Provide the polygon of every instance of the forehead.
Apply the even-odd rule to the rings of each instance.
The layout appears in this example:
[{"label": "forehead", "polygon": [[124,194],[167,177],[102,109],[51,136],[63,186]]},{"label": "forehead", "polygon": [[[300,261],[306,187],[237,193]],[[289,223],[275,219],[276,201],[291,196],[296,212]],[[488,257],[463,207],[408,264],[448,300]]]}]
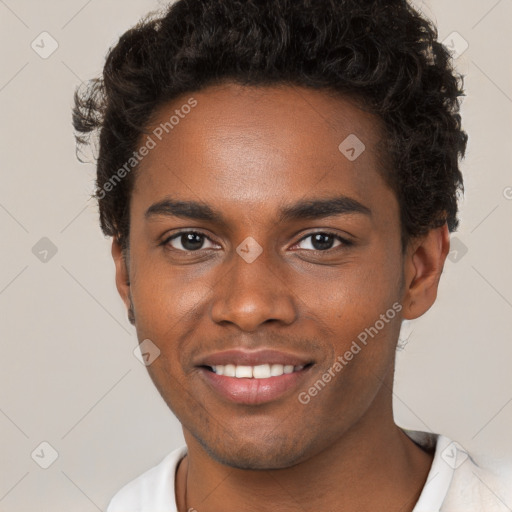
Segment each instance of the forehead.
[{"label": "forehead", "polygon": [[240,204],[270,205],[283,202],[284,195],[291,200],[312,196],[332,195],[334,189],[362,202],[375,200],[385,185],[379,171],[382,160],[376,149],[382,134],[380,122],[377,117],[359,108],[353,100],[324,91],[292,86],[250,87],[227,83],[182,96],[158,108],[147,131],[155,144],[141,162],[137,171],[133,199],[142,204],[168,195],[230,206]]}]

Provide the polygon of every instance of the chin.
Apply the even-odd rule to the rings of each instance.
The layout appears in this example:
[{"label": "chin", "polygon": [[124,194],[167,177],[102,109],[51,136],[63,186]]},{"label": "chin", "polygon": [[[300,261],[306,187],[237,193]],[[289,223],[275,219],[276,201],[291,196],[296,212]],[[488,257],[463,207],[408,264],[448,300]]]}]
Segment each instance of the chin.
[{"label": "chin", "polygon": [[206,440],[196,437],[196,438],[210,458],[221,464],[238,469],[251,470],[272,470],[289,468],[301,462],[305,457],[307,451],[303,443],[299,442],[295,439],[285,439],[273,436],[269,439],[251,439],[242,435],[234,440],[231,436],[226,436],[218,441]]}]

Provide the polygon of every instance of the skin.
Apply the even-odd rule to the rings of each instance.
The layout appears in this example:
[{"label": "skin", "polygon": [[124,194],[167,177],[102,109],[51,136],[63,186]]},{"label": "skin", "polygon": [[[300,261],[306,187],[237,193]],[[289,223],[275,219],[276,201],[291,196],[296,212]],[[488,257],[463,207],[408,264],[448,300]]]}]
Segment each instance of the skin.
[{"label": "skin", "polygon": [[[298,87],[277,86],[257,88],[226,83],[178,98],[158,109],[150,129],[165,121],[193,95],[198,105],[144,158],[137,172],[130,208],[130,249],[127,261],[115,239],[112,246],[117,287],[127,308],[132,308],[139,340],[152,339],[162,353],[147,369],[155,385],[182,425],[189,455],[179,464],[176,479],[176,498],[180,512],[195,508],[197,512],[295,510],[411,511],[421,492],[433,458],[412,442],[393,422],[392,391],[395,355],[401,320],[418,318],[432,306],[450,243],[446,225],[410,242],[404,254],[401,249],[399,207],[394,193],[387,185],[378,168],[383,159],[375,150],[382,134],[379,120],[344,97]],[[219,396],[206,384],[194,362],[202,355],[236,347],[252,349],[269,347],[308,356],[314,363],[297,389],[272,402],[256,406],[231,403]],[[401,310],[307,405],[299,402],[297,394],[310,388],[360,334],[396,303],[403,305]],[[279,222],[279,209],[302,200],[330,198],[342,194],[368,207],[370,215],[355,212]],[[144,216],[150,206],[168,197],[183,201],[201,201],[222,213],[227,224],[167,215]],[[351,133],[365,143],[366,149],[353,163],[343,156],[337,146]],[[247,236],[257,241],[264,251],[253,263],[247,263],[235,250]],[[168,241],[170,236],[186,229],[204,234],[189,253],[184,250],[183,237]],[[314,252],[312,234],[327,231],[353,242],[349,246],[334,237]]]}]

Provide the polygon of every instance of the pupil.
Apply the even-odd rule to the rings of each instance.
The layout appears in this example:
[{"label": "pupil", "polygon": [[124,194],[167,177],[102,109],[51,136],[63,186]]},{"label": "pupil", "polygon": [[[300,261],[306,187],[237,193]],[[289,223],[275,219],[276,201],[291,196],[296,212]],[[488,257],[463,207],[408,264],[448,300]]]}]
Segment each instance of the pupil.
[{"label": "pupil", "polygon": [[183,247],[187,250],[192,251],[201,247],[203,242],[202,235],[195,233],[189,233],[182,235],[181,240]]},{"label": "pupil", "polygon": [[332,235],[322,233],[318,233],[313,235],[312,243],[313,247],[317,250],[325,250],[331,248],[333,243],[333,239]]}]

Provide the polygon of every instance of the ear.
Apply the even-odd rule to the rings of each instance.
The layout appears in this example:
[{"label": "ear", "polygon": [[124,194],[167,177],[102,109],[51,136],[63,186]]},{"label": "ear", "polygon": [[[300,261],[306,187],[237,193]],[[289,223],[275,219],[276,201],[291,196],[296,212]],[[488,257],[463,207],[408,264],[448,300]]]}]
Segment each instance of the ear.
[{"label": "ear", "polygon": [[405,288],[404,293],[402,314],[404,319],[412,320],[419,317],[429,310],[436,300],[438,287],[444,264],[450,248],[450,239],[448,227],[446,223],[441,227],[430,230],[427,234],[410,242],[406,252],[404,267]]},{"label": "ear", "polygon": [[121,245],[117,239],[113,237],[112,248],[112,256],[115,264],[116,272],[116,278],[115,276],[117,290],[121,297],[127,308],[129,317],[130,317],[131,303],[130,286],[129,271],[127,262],[122,250]]}]

